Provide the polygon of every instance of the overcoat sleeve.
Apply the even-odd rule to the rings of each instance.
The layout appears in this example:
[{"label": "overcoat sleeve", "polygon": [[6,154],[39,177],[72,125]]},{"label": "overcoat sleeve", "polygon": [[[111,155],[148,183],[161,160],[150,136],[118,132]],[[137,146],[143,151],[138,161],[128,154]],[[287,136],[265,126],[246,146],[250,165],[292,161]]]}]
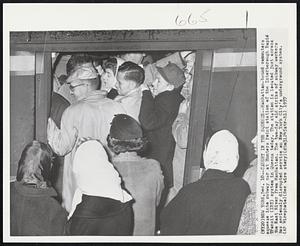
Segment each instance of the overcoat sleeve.
[{"label": "overcoat sleeve", "polygon": [[51,231],[50,230],[49,235],[54,235],[52,236],[59,235],[63,235],[65,231],[65,227],[67,220],[67,213],[59,204],[55,204],[57,208],[57,209],[54,210],[49,214],[50,218],[50,227],[49,227]]},{"label": "overcoat sleeve", "polygon": [[176,197],[172,200],[170,202],[162,211],[160,219],[161,221],[161,234],[164,235],[184,235],[189,225],[189,215],[190,217],[189,209],[189,205],[190,203],[188,194],[185,190],[184,188],[179,191],[179,192]]},{"label": "overcoat sleeve", "polygon": [[175,140],[178,146],[183,149],[187,148],[188,136],[189,121],[187,118],[186,114],[180,113],[177,117],[173,124],[172,128],[172,132]]},{"label": "overcoat sleeve", "polygon": [[156,198],[156,206],[158,206],[160,202],[162,191],[164,188],[164,177],[162,173],[162,171],[160,167],[160,165],[161,164],[157,163],[158,166],[157,171],[157,181]]},{"label": "overcoat sleeve", "polygon": [[[76,120],[74,117],[74,112],[72,113],[69,106],[64,112],[62,116],[60,129],[54,124],[53,123],[55,122],[48,122],[48,142],[55,153],[60,156],[64,156],[70,152],[75,144],[77,139],[77,130],[74,126],[74,121]],[[49,126],[50,123],[51,126]]]}]

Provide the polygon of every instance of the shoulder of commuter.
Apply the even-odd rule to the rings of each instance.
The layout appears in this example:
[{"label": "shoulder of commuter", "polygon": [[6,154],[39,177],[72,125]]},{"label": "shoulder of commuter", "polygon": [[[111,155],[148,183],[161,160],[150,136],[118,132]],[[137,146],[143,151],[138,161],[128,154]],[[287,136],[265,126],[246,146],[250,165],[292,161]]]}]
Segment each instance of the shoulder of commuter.
[{"label": "shoulder of commuter", "polygon": [[[137,166],[140,171],[141,172],[148,177],[152,177],[151,178],[152,181],[156,180],[162,176],[162,171],[159,162],[153,159],[141,158],[140,162],[137,165]],[[118,167],[118,164],[117,165]]]},{"label": "shoulder of commuter", "polygon": [[251,166],[250,164],[249,167],[245,172],[243,176],[244,179],[246,180],[250,178],[250,176],[256,176],[257,174],[257,166],[255,165]]},{"label": "shoulder of commuter", "polygon": [[100,98],[95,98],[88,100],[89,99],[77,101],[69,106],[66,110],[67,110],[71,113],[83,112],[83,109],[91,107],[93,107],[93,105],[97,105],[101,104],[102,105],[104,104],[113,102],[114,101],[110,99],[105,97],[98,97]]},{"label": "shoulder of commuter", "polygon": [[163,182],[164,178],[159,162],[153,159],[147,159],[145,163],[145,167],[146,167],[143,172],[146,175],[144,181],[150,185],[152,186],[153,185],[159,189],[162,189],[164,185],[165,184]]},{"label": "shoulder of commuter", "polygon": [[113,100],[119,100],[123,98],[127,98],[130,97],[128,98],[139,96],[141,96],[141,87],[139,86],[135,88],[128,92],[127,94],[123,95],[119,95]]},{"label": "shoulder of commuter", "polygon": [[55,196],[50,196],[49,199],[49,203],[52,209],[51,212],[49,210],[49,213],[52,213],[52,215],[60,214],[60,215],[65,217],[65,218],[67,217],[67,213],[66,211],[59,203],[54,197]]},{"label": "shoulder of commuter", "polygon": [[160,164],[157,160],[153,159],[146,159],[147,161],[147,165],[152,172],[155,173],[159,174],[162,173],[161,166],[160,168]]},{"label": "shoulder of commuter", "polygon": [[184,98],[180,93],[180,89],[176,88],[172,89],[174,90],[167,90],[163,92],[162,92],[156,96],[156,98],[163,101],[166,100],[170,99],[175,100],[182,102],[184,99]]},{"label": "shoulder of commuter", "polygon": [[244,174],[243,177],[246,181],[250,176],[255,175],[256,177],[257,173],[257,158],[253,159],[255,160],[252,160]]},{"label": "shoulder of commuter", "polygon": [[252,192],[254,192],[255,189],[256,191],[257,174],[257,158],[250,163],[249,167],[245,172],[243,176],[243,178],[249,185]]},{"label": "shoulder of commuter", "polygon": [[104,100],[103,101],[101,107],[106,107],[110,109],[114,109],[116,111],[120,113],[125,113],[124,107],[120,103],[120,102],[107,98]]},{"label": "shoulder of commuter", "polygon": [[67,222],[67,216],[68,214],[66,210],[53,198],[52,200],[53,204],[49,210],[49,217],[50,221],[51,235],[63,235],[66,222]]},{"label": "shoulder of commuter", "polygon": [[247,181],[243,180],[245,179],[241,177],[235,177],[235,182],[236,184],[234,185],[238,188],[236,189],[244,192],[248,195],[251,193],[250,187]]},{"label": "shoulder of commuter", "polygon": [[78,101],[74,102],[75,103],[69,105],[66,109],[65,112],[67,111],[72,112],[75,110],[78,110],[78,108],[82,107],[83,104],[82,101]]},{"label": "shoulder of commuter", "polygon": [[79,114],[83,112],[85,112],[86,105],[85,105],[81,102],[76,102],[72,104],[65,109],[62,115],[62,122],[73,122],[73,119],[78,117]]},{"label": "shoulder of commuter", "polygon": [[177,91],[173,90],[171,91],[167,91],[163,92],[156,97],[155,100],[157,104],[158,104],[165,109],[175,110],[178,111],[180,104],[184,99],[180,94],[181,93],[177,93]]},{"label": "shoulder of commuter", "polygon": [[52,105],[50,106],[57,105],[62,106],[66,108],[70,105],[70,102],[65,98],[61,95],[55,92],[53,92],[52,97]]}]

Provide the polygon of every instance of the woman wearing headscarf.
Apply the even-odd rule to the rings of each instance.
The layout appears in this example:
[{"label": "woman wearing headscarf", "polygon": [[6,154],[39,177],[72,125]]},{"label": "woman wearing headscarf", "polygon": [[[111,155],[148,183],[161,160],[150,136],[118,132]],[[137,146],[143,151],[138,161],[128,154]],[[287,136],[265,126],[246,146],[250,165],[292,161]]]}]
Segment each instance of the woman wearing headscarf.
[{"label": "woman wearing headscarf", "polygon": [[245,201],[250,192],[249,186],[246,181],[241,178],[235,177],[232,172],[237,168],[239,158],[237,138],[227,130],[222,130],[215,133],[211,138],[203,153],[204,165],[206,169],[201,179],[182,188],[174,199],[165,208],[162,212],[161,219],[161,235],[229,235],[236,234],[238,227],[241,214]]},{"label": "woman wearing headscarf", "polygon": [[88,140],[79,145],[75,153],[73,165],[73,172],[77,188],[73,198],[71,211],[68,217],[67,234],[70,235],[132,235],[132,222],[133,218],[132,209],[132,198],[121,186],[121,179],[118,173],[108,159],[107,153],[101,143],[96,140]]},{"label": "woman wearing headscarf", "polygon": [[17,174],[17,181],[11,183],[10,190],[10,230],[11,236],[46,236],[63,235],[65,223],[67,218],[67,213],[60,205],[55,198],[57,195],[56,191],[52,188],[50,182],[52,163],[52,150],[44,143],[34,140],[25,147],[21,155],[19,162]]},{"label": "woman wearing headscarf", "polygon": [[107,97],[111,99],[115,99],[118,95],[118,92],[115,86],[117,81],[116,78],[119,67],[126,61],[118,57],[112,57],[114,58],[110,58],[104,62],[103,67],[104,72],[101,75],[101,90],[103,90],[107,91]]}]

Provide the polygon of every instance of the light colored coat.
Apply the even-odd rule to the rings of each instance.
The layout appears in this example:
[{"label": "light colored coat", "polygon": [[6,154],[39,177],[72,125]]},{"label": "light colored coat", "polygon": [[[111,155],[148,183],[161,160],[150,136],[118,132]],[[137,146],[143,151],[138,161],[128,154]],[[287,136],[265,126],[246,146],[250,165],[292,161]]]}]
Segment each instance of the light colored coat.
[{"label": "light colored coat", "polygon": [[[188,109],[184,112],[180,112],[177,117],[173,124],[172,129],[172,133],[176,142],[176,143],[173,160],[173,167],[174,185],[170,190],[167,199],[166,204],[170,202],[176,195],[183,186],[185,162],[188,138],[189,118],[190,108],[186,108]],[[184,100],[180,107],[181,109],[183,104]]]},{"label": "light colored coat", "polygon": [[121,104],[124,109],[126,114],[132,117],[137,121],[139,122],[139,116],[142,99],[142,92],[140,87],[139,87],[126,94],[128,95],[123,96],[119,95],[113,100]]},{"label": "light colored coat", "polygon": [[161,170],[160,165],[156,160],[143,158],[139,157],[135,152],[125,152],[127,153],[122,153],[113,158],[113,162],[123,179],[125,187],[131,194],[135,201],[133,204],[134,220],[134,230],[133,235],[145,235],[149,236],[154,235],[155,229],[156,206],[160,203],[161,193],[164,187],[162,171]]},{"label": "light colored coat", "polygon": [[[48,135],[48,140],[55,153],[65,157],[63,176],[63,189],[62,193],[63,207],[70,213],[73,196],[76,188],[74,177],[72,173],[72,165],[75,152],[75,144],[78,138],[87,137],[100,140],[104,147],[107,143],[107,137],[109,133],[110,124],[115,114],[119,114],[124,113],[122,106],[110,99],[106,98],[106,94],[101,91],[97,90],[91,92],[87,97],[73,104],[66,109],[62,116],[61,123],[61,129],[56,128],[50,137]],[[74,128],[77,128],[78,137],[74,133]]]}]

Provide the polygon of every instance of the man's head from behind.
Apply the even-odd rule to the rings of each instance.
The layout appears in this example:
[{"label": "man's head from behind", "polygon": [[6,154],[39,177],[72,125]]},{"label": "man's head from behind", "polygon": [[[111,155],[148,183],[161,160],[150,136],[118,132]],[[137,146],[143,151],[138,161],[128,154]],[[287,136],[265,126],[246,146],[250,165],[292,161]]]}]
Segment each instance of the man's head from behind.
[{"label": "man's head from behind", "polygon": [[76,68],[70,75],[67,80],[68,85],[69,84],[71,96],[72,95],[75,97],[77,101],[82,99],[86,97],[88,93],[97,89],[99,85],[99,81],[96,69],[91,65],[87,64],[86,64]]},{"label": "man's head from behind", "polygon": [[117,80],[116,87],[118,91],[119,95],[124,95],[128,94],[128,93],[141,85],[144,81],[145,77],[145,73],[144,69],[139,66],[135,63],[131,62],[125,62],[119,67],[117,75]]}]

